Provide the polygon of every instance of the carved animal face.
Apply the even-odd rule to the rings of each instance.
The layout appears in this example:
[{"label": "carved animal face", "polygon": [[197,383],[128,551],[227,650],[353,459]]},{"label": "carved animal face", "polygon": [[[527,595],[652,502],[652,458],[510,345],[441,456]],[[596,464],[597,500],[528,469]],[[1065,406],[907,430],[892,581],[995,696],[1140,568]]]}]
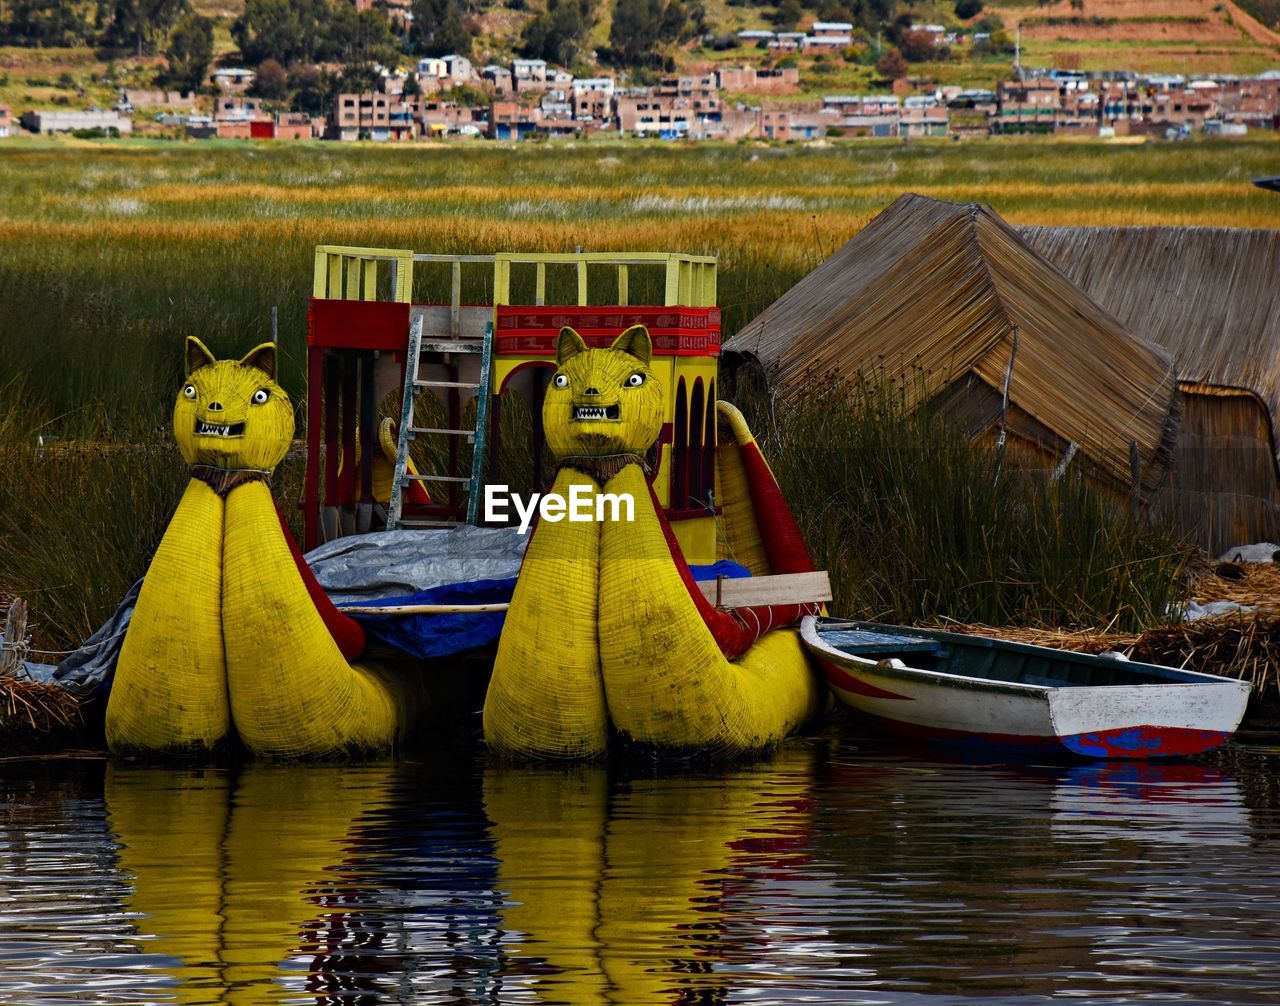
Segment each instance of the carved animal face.
[{"label": "carved animal face", "polygon": [[642,453],[657,439],[662,427],[663,391],[650,370],[651,340],[644,326],[634,326],[621,334],[608,349],[589,349],[575,330],[566,327],[561,331],[557,347],[557,370],[546,392],[543,408],[544,428],[548,445],[558,457]]},{"label": "carved animal face", "polygon": [[186,345],[186,378],[174,406],[174,434],[181,452],[188,464],[202,464],[221,468],[271,470],[285,457],[294,432],[293,408],[287,395],[276,382],[276,347],[268,342],[257,347],[239,361],[217,360],[199,340],[189,336]]}]

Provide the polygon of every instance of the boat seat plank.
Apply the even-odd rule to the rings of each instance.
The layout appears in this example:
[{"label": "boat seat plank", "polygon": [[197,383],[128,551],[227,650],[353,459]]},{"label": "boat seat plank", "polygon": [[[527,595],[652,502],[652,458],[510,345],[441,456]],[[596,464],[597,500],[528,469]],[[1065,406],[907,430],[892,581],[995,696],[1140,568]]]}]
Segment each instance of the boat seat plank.
[{"label": "boat seat plank", "polygon": [[860,656],[890,653],[919,652],[933,652],[939,648],[937,641],[916,637],[902,636],[865,630],[842,629],[821,631],[820,635],[823,641],[844,652]]},{"label": "boat seat plank", "polygon": [[721,577],[713,580],[700,580],[696,582],[706,599],[722,608],[733,608],[818,603],[833,600],[828,571],[811,572],[734,578]]}]

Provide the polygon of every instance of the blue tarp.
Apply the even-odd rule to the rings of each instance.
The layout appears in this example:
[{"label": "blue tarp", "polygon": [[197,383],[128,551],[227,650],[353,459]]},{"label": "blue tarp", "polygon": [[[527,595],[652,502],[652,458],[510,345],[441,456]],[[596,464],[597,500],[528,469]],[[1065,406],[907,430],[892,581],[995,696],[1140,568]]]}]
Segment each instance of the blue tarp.
[{"label": "blue tarp", "polygon": [[[483,613],[396,615],[355,615],[370,636],[417,658],[428,659],[448,656],[495,643],[500,635],[506,612]],[[444,585],[401,596],[362,602],[362,606],[375,607],[429,604],[479,604],[508,602],[514,590],[516,577]],[[725,560],[711,565],[690,567],[696,580],[710,580],[720,576],[731,578],[750,577],[750,571],[739,564]]]}]

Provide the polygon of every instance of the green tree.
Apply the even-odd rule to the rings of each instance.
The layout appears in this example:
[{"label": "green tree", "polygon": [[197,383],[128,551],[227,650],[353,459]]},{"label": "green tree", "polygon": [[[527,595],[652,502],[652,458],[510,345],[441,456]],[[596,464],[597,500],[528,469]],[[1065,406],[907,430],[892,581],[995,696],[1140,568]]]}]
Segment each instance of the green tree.
[{"label": "green tree", "polygon": [[383,11],[375,9],[357,11],[352,4],[338,3],[332,7],[319,49],[319,54],[346,64],[380,62],[393,64],[396,60],[396,47],[388,19]]},{"label": "green tree", "polygon": [[803,8],[798,0],[780,0],[770,21],[780,30],[787,31],[793,31],[804,15]]},{"label": "green tree", "polygon": [[547,10],[526,24],[522,37],[520,50],[522,55],[531,58],[540,58],[562,65],[571,65],[581,52],[595,19],[591,0],[548,0]]},{"label": "green tree", "polygon": [[838,22],[851,23],[855,22],[855,14],[849,5],[841,0],[824,0],[818,7],[818,15],[820,20],[828,22]]},{"label": "green tree", "polygon": [[187,9],[187,0],[115,0],[107,33],[108,38],[118,43],[136,45],[137,53],[155,52],[158,40],[167,34],[176,21]]},{"label": "green tree", "polygon": [[323,114],[331,107],[339,86],[339,76],[327,74],[317,66],[303,63],[293,63],[288,69],[288,85],[293,94],[291,106],[292,110],[315,115]]},{"label": "green tree", "polygon": [[167,82],[184,90],[197,90],[203,85],[213,59],[213,21],[209,18],[189,13],[177,22],[171,35],[165,54],[168,60]]},{"label": "green tree", "polygon": [[[610,49],[612,60],[618,64],[628,66],[652,66],[660,63],[656,51],[660,42],[675,42],[685,37],[691,26],[690,15],[682,0],[631,0],[616,5],[610,29]],[[699,7],[694,11],[699,23],[705,23],[705,9]]]},{"label": "green tree", "polygon": [[339,85],[338,90],[342,93],[354,93],[375,92],[381,90],[381,77],[372,65],[367,63],[354,63],[345,67],[339,78]]},{"label": "green tree", "polygon": [[649,62],[658,41],[663,17],[663,6],[661,0],[630,0],[617,4],[614,11],[609,38],[613,60],[621,65],[634,66]]},{"label": "green tree", "polygon": [[49,46],[58,47],[73,46],[81,43],[87,39],[90,29],[82,10],[83,5],[65,0],[10,0],[8,4],[0,5],[0,16],[7,6],[7,18],[0,19],[0,40],[18,45],[40,47]]},{"label": "green tree", "polygon": [[983,0],[956,0],[954,7],[956,17],[962,20],[968,20],[978,15],[982,10],[984,6]]},{"label": "green tree", "polygon": [[470,57],[472,50],[473,38],[464,18],[465,10],[463,0],[412,0],[413,21],[410,36],[410,48],[414,53],[426,56],[440,56],[454,54]]},{"label": "green tree", "polygon": [[295,61],[309,62],[315,59],[332,13],[337,13],[340,8],[350,8],[351,4],[341,3],[331,7],[327,0],[247,0],[243,13],[232,25],[231,34],[245,62],[257,65],[269,57],[286,64]]}]

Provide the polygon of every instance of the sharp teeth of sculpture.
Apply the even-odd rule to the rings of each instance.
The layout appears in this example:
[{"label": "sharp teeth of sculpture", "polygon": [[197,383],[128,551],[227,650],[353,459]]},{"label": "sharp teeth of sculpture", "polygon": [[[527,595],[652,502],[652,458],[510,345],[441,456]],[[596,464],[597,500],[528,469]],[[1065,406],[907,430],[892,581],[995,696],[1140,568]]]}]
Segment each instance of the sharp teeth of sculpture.
[{"label": "sharp teeth of sculpture", "polygon": [[620,418],[620,408],[618,404],[607,406],[575,406],[573,413],[574,421],[607,420],[616,420]]},{"label": "sharp teeth of sculpture", "polygon": [[206,436],[218,436],[222,437],[243,436],[245,424],[243,423],[220,425],[211,424],[197,419],[195,431],[197,435]]}]

